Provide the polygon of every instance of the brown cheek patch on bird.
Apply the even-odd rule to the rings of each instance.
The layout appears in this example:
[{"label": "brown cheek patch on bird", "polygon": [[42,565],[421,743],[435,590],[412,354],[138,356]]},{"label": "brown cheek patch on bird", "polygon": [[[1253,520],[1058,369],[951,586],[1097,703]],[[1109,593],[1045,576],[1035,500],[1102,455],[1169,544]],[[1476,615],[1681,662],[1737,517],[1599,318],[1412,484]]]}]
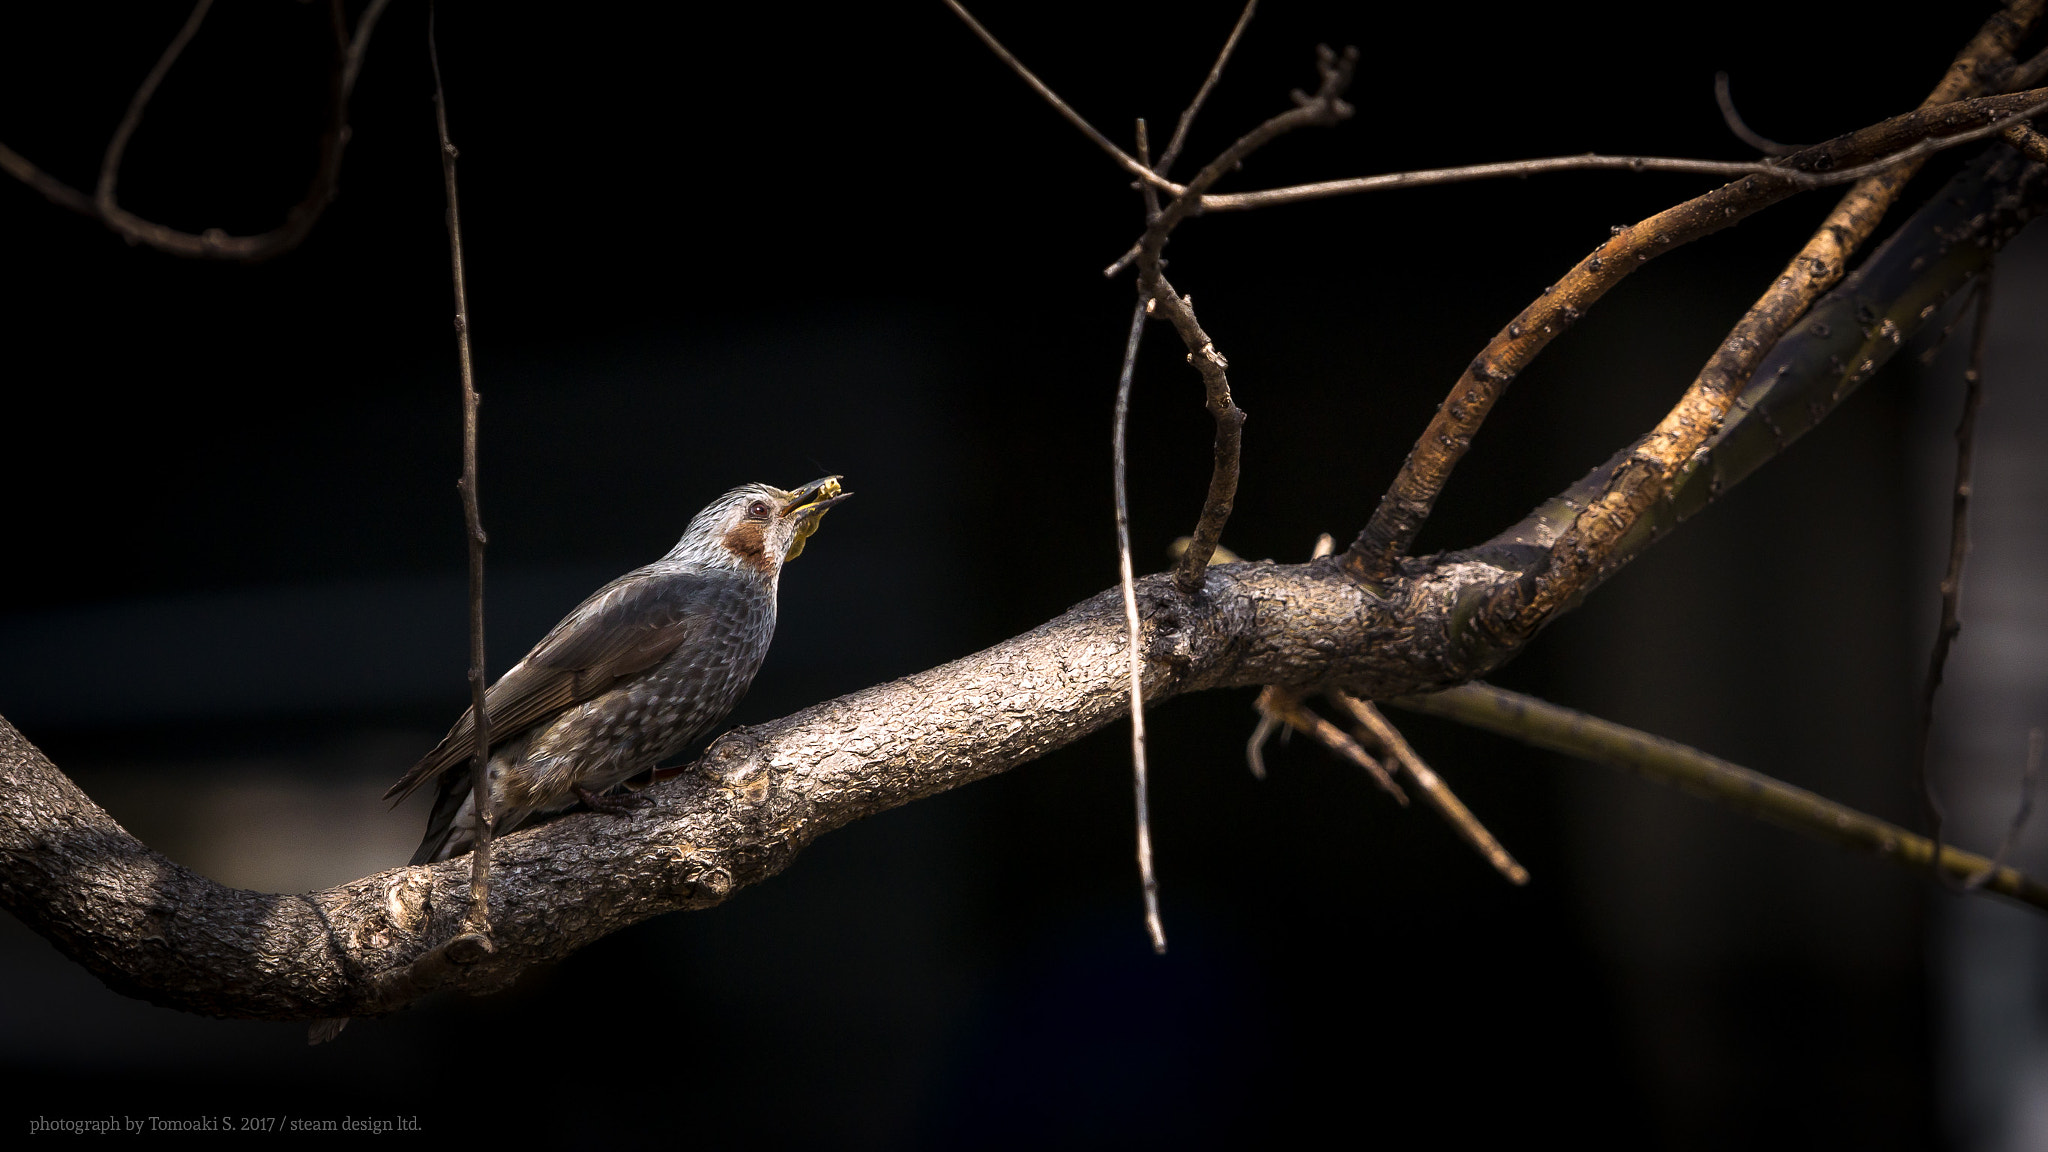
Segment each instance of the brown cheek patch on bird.
[{"label": "brown cheek patch on bird", "polygon": [[773,566],[765,548],[765,523],[758,521],[744,520],[729,531],[724,538],[724,545],[750,567],[764,575],[772,574]]}]

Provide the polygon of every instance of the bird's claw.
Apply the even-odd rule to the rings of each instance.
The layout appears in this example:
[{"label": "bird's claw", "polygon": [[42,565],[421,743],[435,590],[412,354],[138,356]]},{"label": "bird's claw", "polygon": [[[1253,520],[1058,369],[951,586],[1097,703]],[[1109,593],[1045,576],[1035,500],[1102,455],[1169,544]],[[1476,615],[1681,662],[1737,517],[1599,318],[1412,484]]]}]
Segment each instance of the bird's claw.
[{"label": "bird's claw", "polygon": [[590,810],[609,815],[625,815],[637,809],[648,807],[654,803],[652,797],[637,793],[628,793],[621,795],[602,795],[579,786],[574,789],[575,796]]}]

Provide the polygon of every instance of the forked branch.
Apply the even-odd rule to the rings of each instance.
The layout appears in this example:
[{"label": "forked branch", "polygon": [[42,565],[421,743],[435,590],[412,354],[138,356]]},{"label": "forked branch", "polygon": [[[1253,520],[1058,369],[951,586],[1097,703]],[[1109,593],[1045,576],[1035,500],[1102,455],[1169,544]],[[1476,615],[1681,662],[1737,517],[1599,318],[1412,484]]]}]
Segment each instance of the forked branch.
[{"label": "forked branch", "polygon": [[[1529,636],[1600,578],[1637,522],[1670,490],[1681,469],[1706,445],[1765,356],[1817,298],[1845,275],[1847,258],[1866,241],[1920,165],[1917,157],[1857,183],[1722,343],[1679,402],[1631,454],[1558,542],[1538,571],[1486,608],[1486,622],[1502,643],[1514,643]],[[2023,27],[2000,12],[1965,48],[1927,101],[1922,114],[1938,114],[1979,88],[1983,77],[2004,74]],[[1987,107],[2001,100],[2022,102],[2023,108],[1994,113],[1989,126],[2043,102],[2039,91],[1973,102]],[[2041,0],[2016,0],[2013,8],[2029,8],[2029,22],[2040,13]]]},{"label": "forked branch", "polygon": [[[2033,91],[1929,107],[1809,148],[1784,159],[1781,166],[1745,177],[1629,226],[1614,228],[1612,235],[1500,331],[1465,370],[1415,445],[1364,531],[1346,555],[1346,566],[1363,580],[1385,580],[1409,549],[1452,472],[1506,387],[1536,356],[1627,275],[1658,256],[1727,227],[1802,190],[1785,173],[1852,169],[1874,160],[1893,163],[1893,158],[1931,138],[1955,138],[1989,128],[2001,131],[2014,116],[2035,114],[2048,104],[2048,91]],[[1766,350],[1810,299],[1840,276],[1842,258],[1865,238],[1891,197],[1879,193],[1910,172],[1870,178],[1848,197],[1832,222],[1841,235],[1825,227],[1796,264],[1797,279],[1730,339],[1728,356],[1711,371],[1716,382]]]},{"label": "forked branch", "polygon": [[1175,565],[1175,584],[1185,594],[1194,594],[1233,510],[1239,475],[1244,413],[1235,405],[1227,375],[1228,362],[1196,318],[1191,302],[1177,291],[1163,274],[1163,251],[1174,229],[1196,209],[1203,192],[1268,142],[1301,126],[1337,124],[1354,111],[1341,97],[1350,82],[1357,57],[1355,48],[1339,54],[1320,46],[1316,57],[1320,83],[1315,95],[1294,94],[1296,107],[1272,117],[1233,143],[1199,172],[1175,198],[1151,215],[1138,246],[1138,292],[1174,327],[1204,384],[1206,403],[1216,427],[1211,479],[1190,545]]}]

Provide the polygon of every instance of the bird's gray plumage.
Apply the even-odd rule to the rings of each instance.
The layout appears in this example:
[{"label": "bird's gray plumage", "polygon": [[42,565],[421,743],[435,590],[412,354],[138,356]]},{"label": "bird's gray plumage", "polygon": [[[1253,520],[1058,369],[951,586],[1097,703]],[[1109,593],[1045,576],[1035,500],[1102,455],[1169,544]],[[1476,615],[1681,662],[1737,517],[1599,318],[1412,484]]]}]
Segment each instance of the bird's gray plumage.
[{"label": "bird's gray plumage", "polygon": [[[791,492],[756,484],[733,490],[700,512],[669,555],[606,585],[571,612],[487,692],[494,827],[501,835],[534,816],[569,808],[584,794],[600,794],[685,748],[725,717],[750,685],[773,638],[781,563],[799,551],[825,508],[845,498],[833,476]],[[448,858],[468,849],[474,826],[472,772],[475,736],[473,712],[467,711],[440,743],[386,793],[400,800],[430,779],[438,781],[437,797],[414,865]]]}]

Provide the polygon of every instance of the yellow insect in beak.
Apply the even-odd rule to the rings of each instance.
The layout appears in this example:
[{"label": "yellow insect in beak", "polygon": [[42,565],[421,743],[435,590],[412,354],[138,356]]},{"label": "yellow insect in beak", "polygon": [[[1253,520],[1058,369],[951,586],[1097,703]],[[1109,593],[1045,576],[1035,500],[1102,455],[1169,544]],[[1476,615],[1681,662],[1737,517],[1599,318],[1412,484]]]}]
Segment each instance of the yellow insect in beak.
[{"label": "yellow insect in beak", "polygon": [[792,500],[785,506],[784,515],[798,517],[791,543],[784,559],[785,563],[796,559],[801,553],[809,537],[815,533],[826,510],[853,494],[843,490],[839,477],[833,476],[816,481],[799,489]]}]

